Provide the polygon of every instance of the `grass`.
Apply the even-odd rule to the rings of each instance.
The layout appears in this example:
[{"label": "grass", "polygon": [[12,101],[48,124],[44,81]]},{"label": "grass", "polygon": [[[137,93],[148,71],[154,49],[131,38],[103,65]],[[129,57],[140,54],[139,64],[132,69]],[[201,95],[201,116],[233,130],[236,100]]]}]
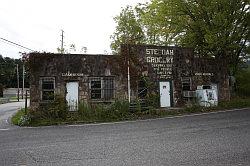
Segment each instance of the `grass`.
[{"label": "grass", "polygon": [[220,108],[223,109],[239,108],[250,107],[250,98],[235,98],[230,101],[224,102],[220,102],[218,106],[219,110]]},{"label": "grass", "polygon": [[14,117],[13,115],[11,119],[12,124],[16,125],[20,125],[19,124],[21,117],[23,117],[25,115],[25,111],[26,110],[23,109],[19,110],[15,115],[14,113]]},{"label": "grass", "polygon": [[85,103],[79,103],[79,110],[75,112],[68,112],[65,117],[53,116],[46,116],[42,114],[38,111],[32,111],[34,112],[28,110],[29,117],[25,117],[24,109],[17,112],[12,118],[12,123],[16,125],[37,126],[57,125],[66,124],[90,123],[113,122],[128,120],[127,121],[133,120],[148,119],[164,117],[180,115],[196,113],[217,111],[226,109],[239,108],[250,107],[250,98],[244,98],[246,99],[237,98],[227,102],[222,102],[216,107],[201,107],[197,105],[192,105],[194,106],[187,107],[180,109],[171,109],[167,110],[161,109],[156,109],[150,106],[148,110],[143,111],[139,109],[134,111],[133,112],[129,111],[129,104],[125,101],[117,101],[109,105],[99,105],[91,106]]}]

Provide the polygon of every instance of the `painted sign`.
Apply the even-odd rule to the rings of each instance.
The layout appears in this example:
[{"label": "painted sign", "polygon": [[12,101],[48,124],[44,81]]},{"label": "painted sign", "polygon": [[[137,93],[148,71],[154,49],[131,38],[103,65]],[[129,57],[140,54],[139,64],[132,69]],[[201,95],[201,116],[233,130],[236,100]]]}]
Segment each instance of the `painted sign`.
[{"label": "painted sign", "polygon": [[68,73],[63,73],[61,74],[63,78],[64,77],[81,77],[85,75],[82,73],[74,73],[66,72]]},{"label": "painted sign", "polygon": [[168,79],[172,78],[172,70],[173,62],[174,50],[172,49],[147,49],[145,50],[146,54],[146,62],[150,64],[152,67],[154,71],[159,77],[159,79]]},{"label": "painted sign", "polygon": [[195,73],[195,76],[213,76],[215,74],[211,73]]}]

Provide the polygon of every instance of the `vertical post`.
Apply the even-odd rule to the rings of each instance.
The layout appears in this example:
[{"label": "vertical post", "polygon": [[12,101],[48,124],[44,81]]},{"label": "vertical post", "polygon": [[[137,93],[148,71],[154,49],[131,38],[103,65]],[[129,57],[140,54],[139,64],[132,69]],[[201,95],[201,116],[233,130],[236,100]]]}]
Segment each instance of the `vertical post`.
[{"label": "vertical post", "polygon": [[25,115],[27,115],[27,91],[29,90],[26,90],[25,93]]},{"label": "vertical post", "polygon": [[131,96],[130,91],[131,93],[130,84],[130,64],[128,59],[128,66],[127,71],[128,69],[127,73],[128,71],[128,98],[129,104],[131,100]]},{"label": "vertical post", "polygon": [[24,91],[25,77],[25,71],[24,60],[23,63],[23,71],[22,76],[23,74],[22,85],[22,99],[24,99]]},{"label": "vertical post", "polygon": [[61,53],[64,53],[64,47],[63,49],[64,40],[63,42],[64,38],[64,32],[65,31],[61,30],[62,31],[61,38],[62,36],[61,41]]},{"label": "vertical post", "polygon": [[18,88],[17,92],[18,102],[19,100],[19,76],[18,63],[17,65],[17,90]]}]

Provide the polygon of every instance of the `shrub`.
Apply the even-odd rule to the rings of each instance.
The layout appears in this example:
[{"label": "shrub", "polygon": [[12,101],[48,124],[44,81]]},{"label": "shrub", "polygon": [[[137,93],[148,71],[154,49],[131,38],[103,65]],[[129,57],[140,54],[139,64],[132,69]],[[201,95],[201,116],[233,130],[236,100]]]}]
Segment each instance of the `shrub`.
[{"label": "shrub", "polygon": [[239,71],[236,75],[236,91],[239,96],[246,96],[250,97],[250,67],[247,68],[249,69],[243,69]]},{"label": "shrub", "polygon": [[126,101],[116,100],[115,102],[111,104],[109,109],[111,110],[109,111],[112,111],[117,114],[119,113],[120,119],[127,119],[129,112],[129,102],[125,100]]},{"label": "shrub", "polygon": [[118,120],[127,119],[127,118],[129,114],[129,105],[128,101],[124,101],[116,100],[116,101],[105,108],[107,111],[107,113],[111,119],[115,120],[116,119]]},{"label": "shrub", "polygon": [[26,126],[30,124],[31,118],[30,118],[29,114],[25,115],[22,115],[18,121],[18,125],[21,126]]},{"label": "shrub", "polygon": [[[25,109],[23,108],[21,109],[16,113],[12,116],[11,121],[13,124],[21,126],[28,126],[30,124],[31,120],[30,115],[28,114],[25,114]],[[26,111],[29,113],[29,109]]]},{"label": "shrub", "polygon": [[54,101],[53,101],[46,105],[46,110],[44,110],[44,112],[47,117],[47,118],[52,119],[66,119],[68,113],[68,109],[66,101],[64,97],[60,95],[55,95],[55,97]]},{"label": "shrub", "polygon": [[160,102],[160,95],[159,94],[155,94],[151,93],[147,96],[146,100],[147,98],[148,106],[150,106],[156,108],[158,108],[160,105],[159,100]]},{"label": "shrub", "polygon": [[221,108],[239,108],[250,107],[250,98],[235,98],[233,99],[229,100],[231,101],[227,101],[219,102],[219,103],[218,107]]},{"label": "shrub", "polygon": [[91,106],[83,101],[84,102],[80,102],[78,106],[78,113],[79,117],[81,120],[85,120],[90,119],[91,116],[93,116],[93,112]]},{"label": "shrub", "polygon": [[113,103],[106,105],[104,104],[100,104],[90,105],[84,102],[81,102],[79,105],[78,110],[79,120],[87,122],[93,122],[95,121],[100,122],[115,121],[125,119],[128,117],[129,111],[128,113],[129,107],[129,103],[126,101],[120,101],[118,100]]},{"label": "shrub", "polygon": [[55,95],[55,99],[54,100],[47,103],[41,103],[38,108],[39,109],[29,111],[29,113],[32,121],[33,120],[45,120],[45,119],[49,120],[53,120],[66,119],[68,114],[68,109],[66,101],[63,96],[59,95]]}]

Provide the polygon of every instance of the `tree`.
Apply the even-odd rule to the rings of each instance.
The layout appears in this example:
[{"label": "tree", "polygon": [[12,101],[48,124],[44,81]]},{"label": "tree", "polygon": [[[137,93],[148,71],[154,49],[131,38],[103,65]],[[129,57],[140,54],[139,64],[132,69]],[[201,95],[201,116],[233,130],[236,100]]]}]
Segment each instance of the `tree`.
[{"label": "tree", "polygon": [[[127,33],[133,35],[134,31],[128,31],[136,29],[138,24],[142,32],[140,33],[144,38],[144,44],[170,45],[169,44],[194,48],[196,53],[201,56],[210,56],[227,61],[231,67],[231,70],[233,74],[237,71],[242,56],[246,53],[247,47],[249,47],[249,26],[250,18],[249,13],[250,7],[249,0],[211,0],[207,1],[203,0],[151,0],[150,3],[136,5],[135,9],[136,13],[133,12],[132,14],[136,15],[135,23],[130,25],[129,29],[127,29],[127,24],[118,24],[118,25],[114,34],[117,36],[123,36]],[[122,20],[124,12],[126,13],[130,13],[135,10],[129,7],[129,10],[122,10],[120,16],[115,18],[117,20]],[[118,29],[123,29],[126,31],[121,33]],[[129,22],[130,20],[125,21]]]},{"label": "tree", "polygon": [[[3,97],[3,86],[1,81],[0,84],[0,97]],[[0,67],[0,81],[2,78],[3,74],[3,70],[1,66]],[[2,65],[3,58],[1,54],[0,55],[0,64]]]},{"label": "tree", "polygon": [[169,10],[165,10],[164,3],[164,1],[158,1],[154,0],[149,3],[143,4],[138,4],[135,8],[136,11],[139,18],[138,20],[142,23],[141,24],[145,37],[145,44],[163,45],[167,45],[175,43],[172,39],[172,31],[169,27],[170,25],[166,16],[170,17]]},{"label": "tree", "polygon": [[142,29],[135,11],[131,6],[126,6],[128,7],[123,8],[120,14],[114,18],[114,19],[117,24],[116,29],[114,33],[111,37],[112,42],[111,43],[111,48],[115,54],[116,53],[117,53],[119,48],[121,44],[138,44],[143,42],[144,38],[143,30]]},{"label": "tree", "polygon": [[172,26],[176,27],[176,38],[181,45],[195,48],[196,52],[200,55],[205,56],[212,56],[223,59],[228,61],[232,68],[231,68],[234,74],[238,67],[240,60],[240,56],[243,52],[247,45],[247,41],[249,40],[249,0],[232,0],[234,1],[222,0],[199,1],[195,0],[168,0],[166,5],[173,7],[170,13],[173,17],[170,22],[170,29]]},{"label": "tree", "polygon": [[[23,68],[22,67],[23,63],[21,59],[13,59],[8,57],[4,57],[0,56],[0,85],[2,85],[2,88],[12,88],[17,87],[17,81],[16,64],[18,64],[19,68],[19,75],[20,79],[19,79],[21,82]],[[27,69],[25,72],[25,87],[29,87],[29,73]]]},{"label": "tree", "polygon": [[250,65],[248,65],[248,68],[242,69],[239,70],[236,74],[236,91],[239,96],[246,96],[250,97]]}]

